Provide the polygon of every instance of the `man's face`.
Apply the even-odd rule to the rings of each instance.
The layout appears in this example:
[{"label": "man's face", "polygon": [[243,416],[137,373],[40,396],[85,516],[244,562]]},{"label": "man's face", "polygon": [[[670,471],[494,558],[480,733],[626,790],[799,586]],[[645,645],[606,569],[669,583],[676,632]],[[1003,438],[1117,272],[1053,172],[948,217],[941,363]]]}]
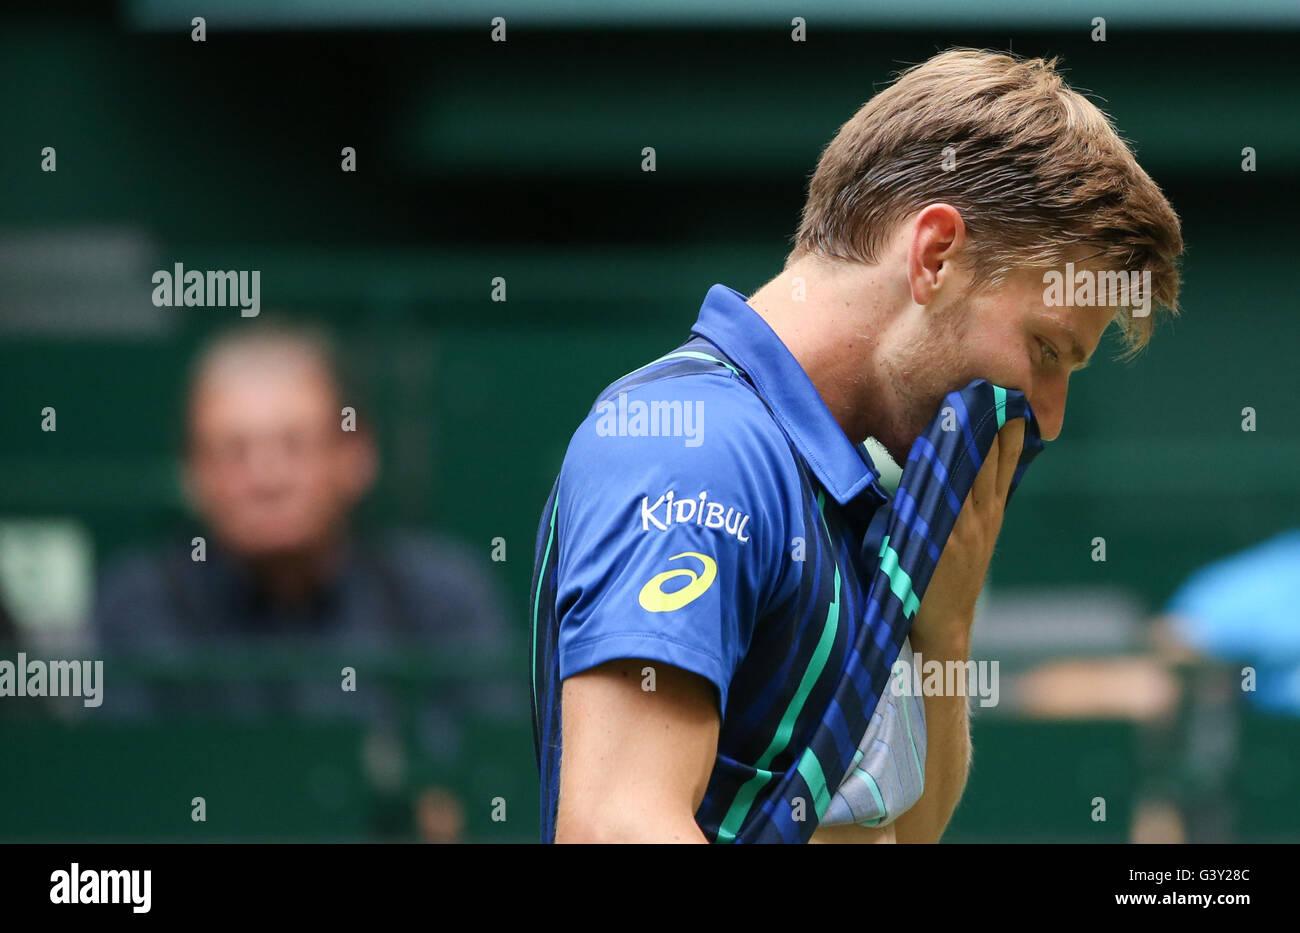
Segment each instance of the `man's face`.
[{"label": "man's face", "polygon": [[[1026,393],[1044,440],[1056,440],[1063,428],[1070,375],[1085,366],[1115,314],[1113,307],[1062,307],[1046,305],[1042,269],[1021,269],[1007,276],[998,286],[931,308],[888,353],[884,363],[898,389],[902,420],[896,418],[891,439],[880,438],[896,459],[906,456],[911,444],[937,414],[944,395],[979,378]],[[969,290],[958,288],[954,293],[970,295]]]},{"label": "man's face", "polygon": [[190,409],[189,487],[196,506],[219,540],[236,554],[249,559],[287,554],[325,542],[340,526],[369,483],[373,467],[368,439],[342,430],[333,386],[319,364],[295,354],[255,355],[218,362],[200,377]]}]

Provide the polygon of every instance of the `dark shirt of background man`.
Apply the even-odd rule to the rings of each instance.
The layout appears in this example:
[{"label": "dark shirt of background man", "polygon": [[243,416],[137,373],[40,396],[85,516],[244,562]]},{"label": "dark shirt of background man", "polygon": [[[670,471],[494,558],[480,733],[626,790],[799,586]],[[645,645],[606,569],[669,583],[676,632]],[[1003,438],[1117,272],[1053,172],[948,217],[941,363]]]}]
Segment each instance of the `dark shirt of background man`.
[{"label": "dark shirt of background man", "polygon": [[[249,566],[218,545],[209,549],[204,562],[193,561],[190,547],[178,546],[125,557],[107,571],[97,601],[95,629],[100,646],[108,653],[147,654],[158,658],[181,657],[207,649],[235,651],[277,650],[286,658],[297,647],[327,648],[342,662],[350,660],[364,673],[366,658],[414,649],[484,665],[503,656],[507,636],[502,599],[479,563],[457,542],[429,535],[396,534],[346,543],[335,570],[297,602],[280,603]],[[303,678],[303,685],[242,683],[225,691],[199,682],[149,690],[115,690],[111,712],[116,716],[150,716],[160,712],[219,713],[256,716],[282,712],[299,718],[377,712],[366,703],[373,691],[343,692],[337,668]],[[509,705],[479,678],[443,686],[442,706],[480,710]]]}]

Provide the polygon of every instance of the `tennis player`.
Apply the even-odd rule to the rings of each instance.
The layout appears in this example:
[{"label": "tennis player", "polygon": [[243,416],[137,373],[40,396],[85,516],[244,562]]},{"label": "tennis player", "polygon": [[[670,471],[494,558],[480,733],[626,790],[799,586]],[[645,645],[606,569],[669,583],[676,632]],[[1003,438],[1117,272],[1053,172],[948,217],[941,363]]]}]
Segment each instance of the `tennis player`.
[{"label": "tennis player", "polygon": [[[863,442],[872,437],[901,465],[943,418],[971,432],[958,390],[979,380],[1022,393],[1032,411],[1001,426],[960,508],[897,656],[900,661],[967,661],[975,603],[989,566],[1027,430],[1050,442],[1062,432],[1070,376],[1085,366],[1113,322],[1133,353],[1149,342],[1155,316],[1176,313],[1181,232],[1174,210],[1097,107],[1065,85],[1051,61],[952,49],[904,72],[841,127],[816,165],[794,247],[781,273],[749,296],[719,284],[708,291],[686,344],[610,385],[574,434],[540,525],[533,588],[533,703],[544,841],[739,842],[762,839],[873,842],[938,842],[963,791],[971,756],[965,695],[900,695],[878,683],[862,733],[832,735],[855,754],[846,773],[829,773],[809,748],[848,721],[834,688],[863,658],[850,647],[867,622],[865,587],[883,567],[906,590],[887,539],[876,548],[872,522],[888,511],[910,507],[924,530],[927,503],[893,503]],[[811,787],[810,800],[780,789]]]}]

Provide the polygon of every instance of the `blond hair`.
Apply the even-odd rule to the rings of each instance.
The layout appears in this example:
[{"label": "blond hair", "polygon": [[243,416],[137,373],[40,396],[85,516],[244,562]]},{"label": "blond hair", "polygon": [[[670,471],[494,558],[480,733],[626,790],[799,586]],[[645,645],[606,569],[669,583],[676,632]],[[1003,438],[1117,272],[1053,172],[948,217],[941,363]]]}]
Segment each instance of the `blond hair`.
[{"label": "blond hair", "polygon": [[[929,204],[949,203],[961,212],[969,239],[963,258],[979,286],[994,286],[1018,266],[1056,266],[1069,259],[1106,269],[1150,273],[1152,304],[1171,315],[1178,314],[1179,273],[1176,260],[1183,248],[1179,217],[1099,108],[1066,85],[1056,70],[1058,60],[1030,59],[971,49],[952,49],[902,72],[893,84],[866,103],[841,128],[822,153],[813,177],[789,262],[809,254],[827,259],[872,263],[895,224]],[[1150,340],[1153,318],[1118,314],[1131,356]]]}]

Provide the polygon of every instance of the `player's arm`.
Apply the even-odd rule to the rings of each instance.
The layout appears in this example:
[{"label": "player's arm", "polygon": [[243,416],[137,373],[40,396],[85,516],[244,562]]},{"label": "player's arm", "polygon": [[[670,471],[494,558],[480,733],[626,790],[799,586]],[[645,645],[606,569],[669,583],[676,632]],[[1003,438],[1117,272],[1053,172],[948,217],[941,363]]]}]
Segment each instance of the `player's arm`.
[{"label": "player's arm", "polygon": [[[968,700],[967,696],[925,695],[923,699],[925,712],[927,740],[924,791],[918,801],[894,822],[897,843],[935,843],[939,841],[961,797],[967,780],[971,758]],[[969,657],[969,641],[956,638],[946,643],[919,639],[913,634],[911,640],[914,651],[928,663],[932,660],[946,665],[949,660],[964,663]]]},{"label": "player's arm", "polygon": [[[622,437],[597,429],[599,416],[589,416],[570,442],[557,493],[556,605],[561,618],[557,642],[561,729],[555,841],[708,841],[694,821],[716,762],[721,720],[732,678],[747,652],[764,607],[788,596],[798,584],[783,550],[789,539],[786,503],[799,502],[799,475],[787,442],[759,399],[729,374],[648,383],[629,390],[630,404],[679,397],[686,404],[698,404],[716,415],[707,441],[693,448],[675,436]],[[643,669],[654,668],[653,690]]]},{"label": "player's arm", "polygon": [[563,746],[555,842],[707,843],[694,819],[715,761],[720,726],[715,688],[706,679],[664,663],[633,659],[612,660],[565,679],[562,690],[562,724]]},{"label": "player's arm", "polygon": [[[984,583],[1002,521],[1013,475],[1023,446],[1025,421],[1017,418],[1006,425],[995,440],[962,509],[923,598],[909,636],[918,661],[967,661],[976,601]],[[897,841],[934,843],[940,839],[963,792],[968,775],[971,753],[967,696],[924,696],[927,736],[924,791],[917,803],[895,821]]]}]

